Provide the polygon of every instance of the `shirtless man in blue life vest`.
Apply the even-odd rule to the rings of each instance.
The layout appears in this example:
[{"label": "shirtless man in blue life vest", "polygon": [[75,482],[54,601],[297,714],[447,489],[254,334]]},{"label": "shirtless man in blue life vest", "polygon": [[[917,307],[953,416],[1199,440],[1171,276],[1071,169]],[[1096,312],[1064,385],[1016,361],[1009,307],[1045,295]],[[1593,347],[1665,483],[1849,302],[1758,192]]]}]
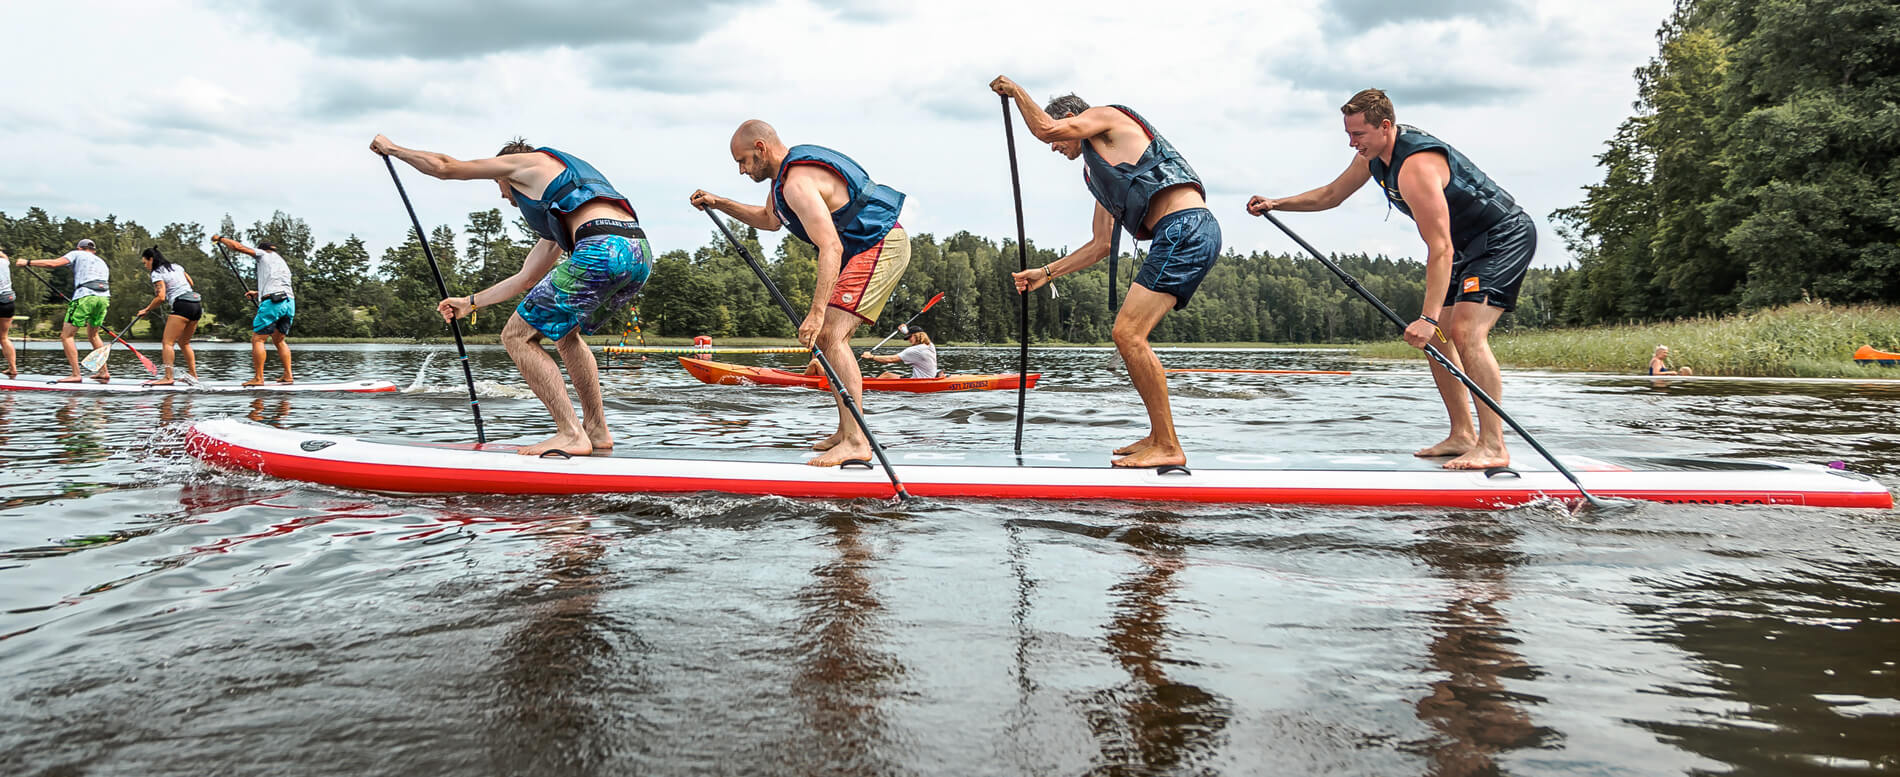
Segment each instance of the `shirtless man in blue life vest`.
[{"label": "shirtless man in blue life vest", "polygon": [[[759,230],[775,231],[782,227],[817,248],[817,275],[810,310],[796,332],[800,344],[821,349],[858,406],[862,408],[862,373],[848,341],[860,324],[874,324],[910,261],[910,243],[898,220],[905,194],[874,182],[858,163],[836,151],[816,145],[786,146],[768,123],[750,119],[736,129],[729,148],[741,173],[756,182],[773,181],[766,205],[747,205],[697,189],[689,198],[693,207],[717,210]],[[815,466],[836,466],[851,460],[868,460],[873,454],[867,438],[840,400],[838,430],[812,447],[824,453],[807,462]]]},{"label": "shirtless man in blue life vest", "polygon": [[1163,136],[1131,109],[1117,105],[1093,108],[1073,94],[1054,99],[1045,107],[1038,107],[1023,88],[1005,76],[996,77],[989,88],[1015,102],[1030,133],[1070,160],[1084,159],[1085,184],[1096,199],[1090,240],[1072,253],[1045,266],[1013,274],[1018,291],[1027,294],[1061,276],[1083,270],[1109,257],[1113,229],[1128,228],[1136,238],[1152,240],[1150,252],[1126,293],[1111,334],[1146,410],[1152,427],[1148,436],[1116,451],[1115,467],[1154,467],[1186,464],[1186,456],[1174,430],[1165,373],[1147,338],[1167,312],[1184,308],[1220,253],[1222,239],[1219,225],[1205,204],[1205,192],[1197,174]]},{"label": "shirtless man in blue life vest", "polygon": [[[1451,341],[1438,347],[1485,392],[1501,402],[1501,372],[1488,343],[1488,334],[1502,314],[1514,308],[1521,282],[1534,256],[1537,236],[1530,216],[1501,188],[1456,149],[1413,126],[1396,124],[1391,100],[1379,89],[1367,89],[1353,96],[1341,109],[1354,160],[1334,182],[1298,195],[1277,199],[1254,196],[1246,208],[1256,216],[1272,211],[1320,211],[1336,207],[1371,180],[1377,180],[1391,206],[1412,217],[1428,249],[1423,310],[1404,332],[1406,343],[1421,349],[1442,331]],[[1474,433],[1469,406],[1474,402],[1460,381],[1433,362],[1433,377],[1451,421],[1451,432],[1443,441],[1415,452],[1420,457],[1455,456],[1443,465],[1452,469],[1479,469],[1508,466],[1510,458],[1500,418],[1478,402],[1479,426]]]},{"label": "shirtless man in blue life vest", "polygon": [[[437,309],[446,322],[470,315],[476,308],[504,303],[527,291],[502,331],[502,342],[527,383],[557,423],[557,434],[545,441],[518,449],[525,456],[557,450],[575,456],[613,448],[613,439],[606,422],[595,356],[581,335],[593,333],[614,312],[628,305],[650,276],[654,256],[632,206],[597,169],[577,157],[549,147],[535,147],[520,139],[509,142],[492,158],[463,161],[440,153],[403,148],[378,134],[370,150],[399,159],[426,175],[445,180],[491,179],[539,237],[517,274],[467,296],[440,300]],[[579,395],[583,418],[577,419],[564,386],[560,368],[540,344],[543,338],[554,343]]]}]

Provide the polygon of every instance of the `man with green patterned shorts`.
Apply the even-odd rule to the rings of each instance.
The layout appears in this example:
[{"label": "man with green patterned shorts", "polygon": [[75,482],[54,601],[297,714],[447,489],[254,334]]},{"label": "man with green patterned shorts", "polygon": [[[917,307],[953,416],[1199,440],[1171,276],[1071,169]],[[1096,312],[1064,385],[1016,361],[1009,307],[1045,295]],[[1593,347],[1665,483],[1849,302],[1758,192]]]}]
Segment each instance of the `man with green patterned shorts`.
[{"label": "man with green patterned shorts", "polygon": [[[18,266],[56,268],[71,265],[73,269],[74,290],[69,301],[61,331],[61,342],[70,367],[70,375],[56,381],[62,383],[77,383],[83,380],[75,336],[80,328],[86,329],[89,340],[95,350],[106,346],[100,334],[109,304],[109,269],[106,263],[96,252],[96,244],[90,239],[81,239],[74,250],[58,258],[43,260],[16,260]],[[102,384],[109,380],[109,365],[102,365],[93,378]]]}]

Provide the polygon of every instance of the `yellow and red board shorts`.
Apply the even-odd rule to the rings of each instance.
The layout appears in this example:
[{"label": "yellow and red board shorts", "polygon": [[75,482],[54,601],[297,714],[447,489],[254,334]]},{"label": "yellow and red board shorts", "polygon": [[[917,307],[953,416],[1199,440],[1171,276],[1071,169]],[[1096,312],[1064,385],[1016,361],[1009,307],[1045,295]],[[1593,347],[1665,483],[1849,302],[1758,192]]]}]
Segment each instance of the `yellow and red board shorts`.
[{"label": "yellow and red board shorts", "polygon": [[866,323],[875,323],[907,267],[911,253],[907,234],[900,225],[895,225],[878,245],[846,260],[828,303],[829,307],[840,309],[855,315]]}]

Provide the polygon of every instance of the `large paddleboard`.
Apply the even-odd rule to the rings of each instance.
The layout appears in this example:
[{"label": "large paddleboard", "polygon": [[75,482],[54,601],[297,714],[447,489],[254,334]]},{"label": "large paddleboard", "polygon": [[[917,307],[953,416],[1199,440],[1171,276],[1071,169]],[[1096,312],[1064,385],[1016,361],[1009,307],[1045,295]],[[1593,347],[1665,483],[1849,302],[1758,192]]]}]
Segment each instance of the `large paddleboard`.
[{"label": "large paddleboard", "polygon": [[609,355],[664,354],[671,355],[747,354],[782,354],[809,353],[811,349],[802,347],[703,347],[681,346],[602,346],[602,352]]},{"label": "large paddleboard", "polygon": [[257,386],[243,386],[237,381],[208,381],[193,385],[182,382],[160,386],[144,385],[144,379],[120,377],[103,384],[88,380],[77,383],[58,383],[54,377],[22,375],[15,379],[0,379],[0,390],[65,392],[103,394],[200,393],[242,393],[265,392],[273,393],[318,392],[371,393],[398,391],[396,384],[385,380],[367,380],[319,383],[267,383]]},{"label": "large paddleboard", "polygon": [[[803,463],[812,452],[783,449],[634,450],[570,459],[521,457],[512,445],[460,446],[384,442],[279,429],[231,419],[198,422],[189,433],[187,451],[213,465],[347,488],[408,493],[560,494],[712,492],[825,498],[890,497],[894,492],[883,470],[874,467],[816,468]],[[1384,506],[1423,505],[1476,508],[1508,507],[1547,498],[1577,499],[1578,491],[1553,470],[1526,465],[1518,473],[1451,471],[1407,455],[1289,456],[1253,453],[1192,453],[1192,472],[1110,468],[1106,452],[1011,454],[965,451],[892,451],[891,460],[910,493],[922,497],[1069,500],[1099,499],[1226,503],[1293,503]],[[1892,493],[1869,477],[1813,465],[1681,458],[1565,458],[1597,495],[1665,502],[1892,508]]]}]

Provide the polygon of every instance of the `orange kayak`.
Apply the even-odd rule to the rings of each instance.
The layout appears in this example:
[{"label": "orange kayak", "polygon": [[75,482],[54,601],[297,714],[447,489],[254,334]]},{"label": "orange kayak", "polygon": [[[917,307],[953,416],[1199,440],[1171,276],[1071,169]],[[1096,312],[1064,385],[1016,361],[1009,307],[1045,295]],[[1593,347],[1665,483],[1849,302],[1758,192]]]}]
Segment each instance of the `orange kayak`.
[{"label": "orange kayak", "polygon": [[[728,385],[778,385],[830,390],[829,381],[823,376],[812,376],[780,369],[746,366],[681,356],[680,364],[697,379],[707,384]],[[932,379],[916,378],[864,378],[864,389],[871,391],[895,391],[917,393],[956,391],[1015,389],[1020,385],[1018,373],[976,375],[951,375]],[[1032,389],[1040,378],[1040,373],[1029,373],[1028,378],[1029,385]]]},{"label": "orange kayak", "polygon": [[1882,366],[1900,366],[1900,353],[1891,353],[1877,350],[1869,346],[1862,346],[1854,353],[1853,357],[1856,362],[1862,364],[1876,364]]}]

